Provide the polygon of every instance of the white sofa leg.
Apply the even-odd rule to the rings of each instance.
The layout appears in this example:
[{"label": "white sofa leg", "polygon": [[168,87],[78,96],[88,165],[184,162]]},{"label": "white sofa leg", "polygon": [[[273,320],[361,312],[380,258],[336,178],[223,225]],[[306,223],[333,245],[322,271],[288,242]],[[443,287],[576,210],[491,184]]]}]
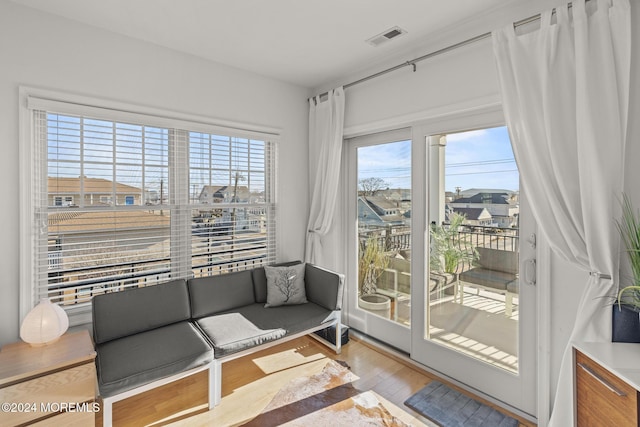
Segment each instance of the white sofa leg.
[{"label": "white sofa leg", "polygon": [[213,409],[213,407],[217,405],[221,402],[222,388],[222,362],[218,360],[214,359],[210,365],[209,370],[209,409]]},{"label": "white sofa leg", "polygon": [[112,404],[111,400],[103,399],[102,405],[102,409],[103,427],[111,427],[112,425]]},{"label": "white sofa leg", "polygon": [[336,354],[340,354],[341,352],[341,345],[342,347],[341,338],[342,333],[341,328],[341,323],[339,320],[336,324],[335,329],[336,333],[335,340],[335,350]]}]

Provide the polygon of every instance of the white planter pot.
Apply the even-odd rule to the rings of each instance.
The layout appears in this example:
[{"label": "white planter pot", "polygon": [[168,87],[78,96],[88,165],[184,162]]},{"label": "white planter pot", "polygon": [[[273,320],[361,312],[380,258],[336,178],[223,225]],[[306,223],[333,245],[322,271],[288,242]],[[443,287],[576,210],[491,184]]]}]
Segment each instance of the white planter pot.
[{"label": "white planter pot", "polygon": [[379,294],[367,294],[359,297],[359,307],[362,309],[385,318],[390,318],[391,312],[391,299],[387,296]]}]

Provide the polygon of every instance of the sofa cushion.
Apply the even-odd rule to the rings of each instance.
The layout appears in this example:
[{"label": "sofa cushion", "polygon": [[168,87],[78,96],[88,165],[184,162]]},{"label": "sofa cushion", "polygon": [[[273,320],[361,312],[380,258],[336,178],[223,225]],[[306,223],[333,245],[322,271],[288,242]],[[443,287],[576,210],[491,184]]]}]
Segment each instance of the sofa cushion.
[{"label": "sofa cushion", "polygon": [[101,344],[96,346],[97,354],[96,363],[98,374],[100,394],[105,397],[111,396],[137,387],[208,363],[213,360],[213,350],[207,341],[192,323],[185,321]]},{"label": "sofa cushion", "polygon": [[299,264],[291,266],[264,266],[267,282],[267,299],[265,307],[273,307],[283,305],[293,305],[307,303],[304,278],[305,274],[305,264]]},{"label": "sofa cushion", "polygon": [[491,288],[498,290],[505,291],[509,283],[514,280],[514,275],[509,273],[477,267],[464,272],[459,275],[459,279],[462,281]]},{"label": "sofa cushion", "polygon": [[344,275],[335,273],[320,267],[307,263],[305,269],[305,282],[307,299],[310,301],[320,305],[329,310],[341,310],[342,306],[342,302],[344,285]]},{"label": "sofa cushion", "polygon": [[251,270],[229,273],[213,276],[192,279],[188,280],[189,295],[191,303],[191,313],[193,318],[196,319],[208,316],[239,307],[255,303],[254,290]]},{"label": "sofa cushion", "polygon": [[92,307],[94,342],[98,344],[189,319],[191,315],[189,301],[189,297],[186,282],[181,279],[161,284],[99,295],[95,296],[92,300]]},{"label": "sofa cushion", "polygon": [[257,327],[264,330],[275,329],[284,329],[286,332],[286,336],[307,330],[333,320],[332,311],[314,303],[310,302],[306,304],[293,305],[265,308],[263,304],[254,304],[233,310],[242,315]]},{"label": "sofa cushion", "polygon": [[479,257],[477,261],[477,264],[486,269],[501,271],[513,274],[517,274],[519,269],[518,262],[518,253],[514,251],[501,250],[489,248],[477,247]]},{"label": "sofa cushion", "polygon": [[197,324],[209,339],[213,345],[216,358],[222,357],[237,352],[283,337],[287,332],[283,329],[270,329],[264,330],[259,328],[239,313],[229,313],[211,316],[199,319]]}]

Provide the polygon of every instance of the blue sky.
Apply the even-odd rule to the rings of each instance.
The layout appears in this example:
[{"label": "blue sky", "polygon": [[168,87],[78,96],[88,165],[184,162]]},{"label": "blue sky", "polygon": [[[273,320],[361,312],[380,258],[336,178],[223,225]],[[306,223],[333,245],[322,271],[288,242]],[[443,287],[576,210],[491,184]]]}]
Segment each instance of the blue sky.
[{"label": "blue sky", "polygon": [[[447,142],[445,158],[445,189],[454,193],[457,186],[464,190],[470,188],[488,188],[512,190],[519,190],[519,178],[506,126],[447,135]],[[409,188],[410,178],[410,159],[411,147],[410,141],[401,141],[392,143],[363,147],[358,150],[358,171],[359,179],[374,177],[382,178],[392,188]]]}]

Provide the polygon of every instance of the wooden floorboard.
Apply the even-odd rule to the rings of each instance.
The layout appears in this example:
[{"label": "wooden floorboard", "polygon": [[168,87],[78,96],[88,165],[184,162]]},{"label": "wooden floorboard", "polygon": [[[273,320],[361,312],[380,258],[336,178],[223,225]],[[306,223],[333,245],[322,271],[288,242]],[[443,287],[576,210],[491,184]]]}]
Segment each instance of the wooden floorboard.
[{"label": "wooden floorboard", "polygon": [[[239,426],[256,417],[286,383],[295,378],[320,372],[329,358],[346,362],[358,379],[353,383],[356,388],[363,391],[372,390],[381,397],[399,408],[405,421],[418,425],[426,420],[403,404],[406,399],[437,377],[395,356],[352,337],[349,343],[343,347],[342,353],[338,355],[312,338],[305,336],[245,357],[224,363],[222,369],[223,380],[222,401],[215,409],[194,415],[190,413],[176,414],[174,407],[163,403],[170,396],[178,396],[185,401],[202,402],[202,393],[206,391],[208,379],[206,375],[197,376],[188,382],[188,388],[184,384],[175,386],[179,390],[171,390],[171,387],[133,399],[121,402],[114,409],[114,422],[114,426],[134,425],[209,426]],[[509,413],[520,421],[520,427],[531,427],[535,425]],[[100,425],[101,419],[98,415],[96,425]],[[461,392],[466,392],[452,385]],[[483,402],[494,407],[490,402]],[[197,409],[202,411],[202,405]]]}]

